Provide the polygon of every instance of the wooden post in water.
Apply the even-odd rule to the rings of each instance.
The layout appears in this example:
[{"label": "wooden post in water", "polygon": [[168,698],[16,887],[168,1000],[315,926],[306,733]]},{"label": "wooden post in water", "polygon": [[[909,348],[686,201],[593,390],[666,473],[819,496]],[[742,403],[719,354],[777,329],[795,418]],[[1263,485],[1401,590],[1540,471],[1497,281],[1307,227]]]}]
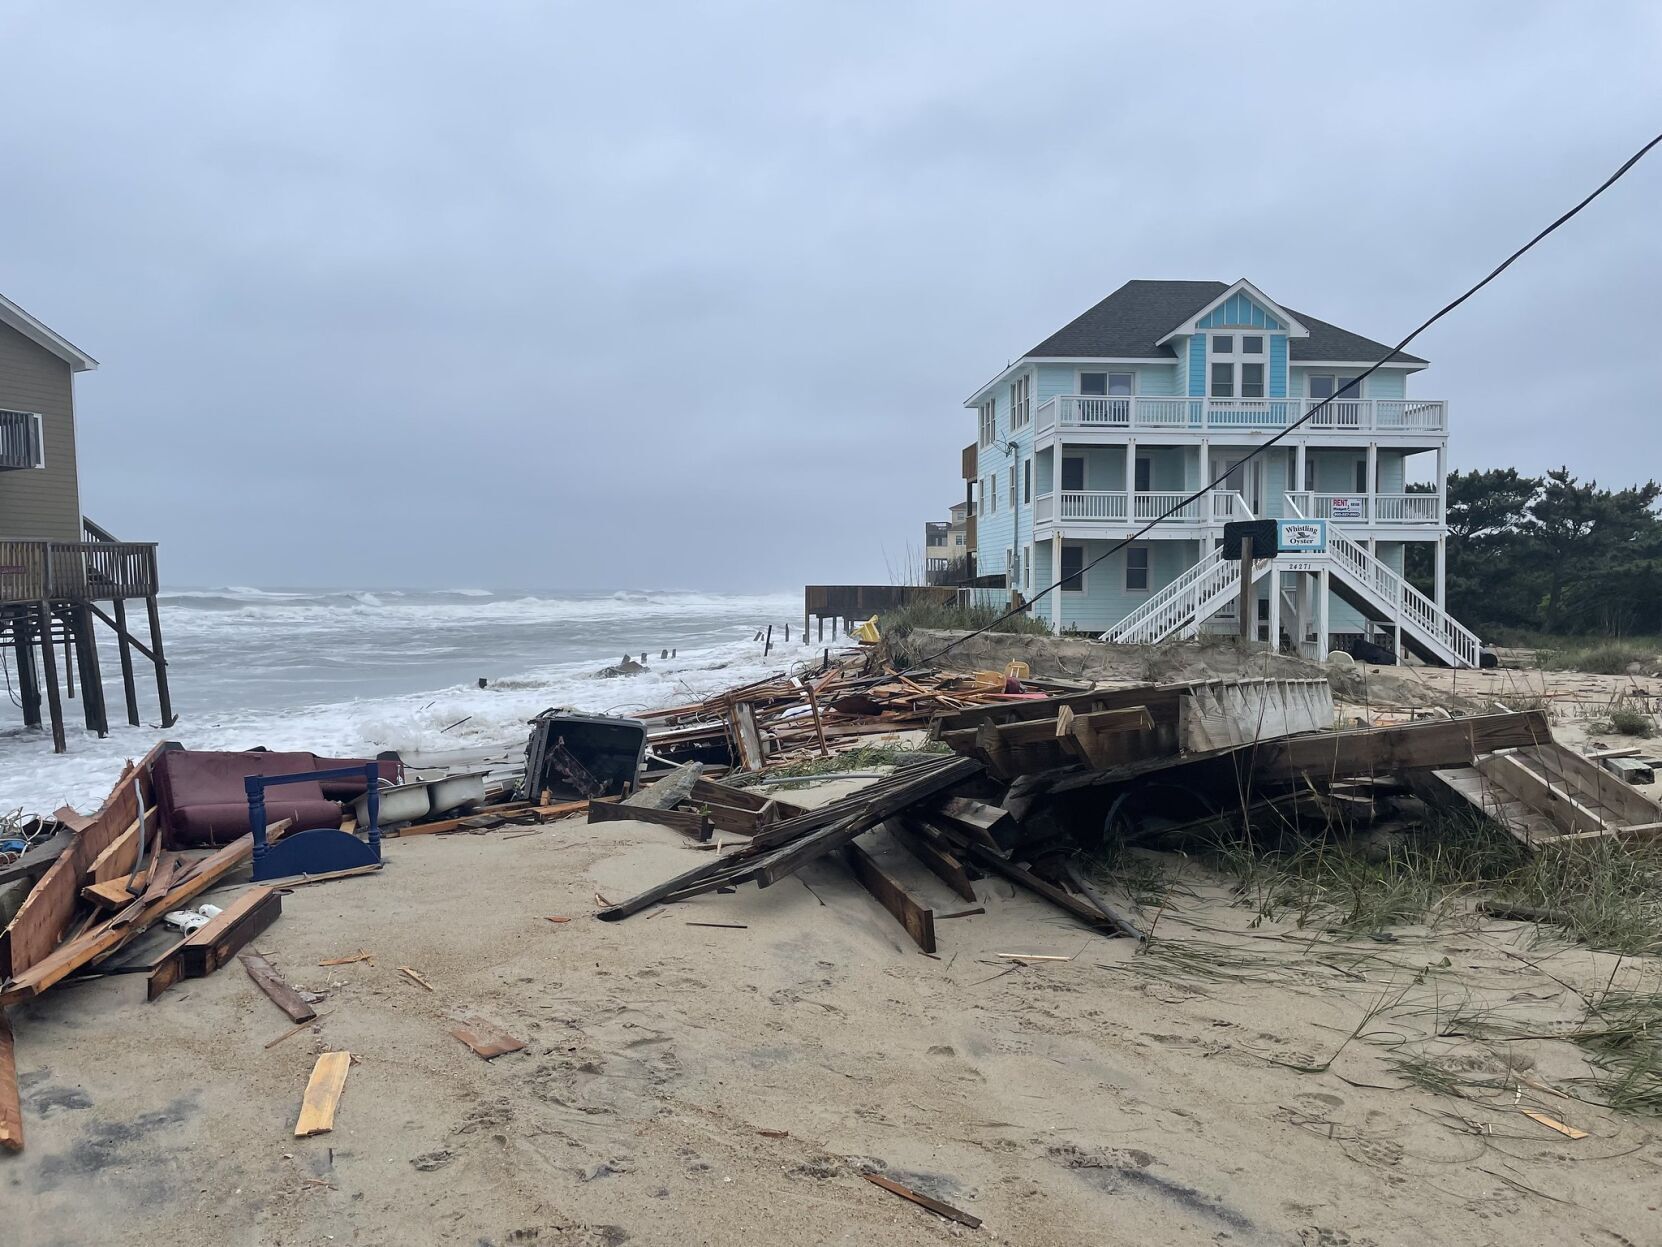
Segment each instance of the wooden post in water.
[{"label": "wooden post in water", "polygon": [[166,671],[166,663],[162,640],[157,598],[151,594],[146,600],[150,642],[156,674],[161,720],[164,728],[173,726],[177,721],[172,711]]},{"label": "wooden post in water", "polygon": [[1239,621],[1239,636],[1244,639],[1254,638],[1256,634],[1255,610],[1249,611],[1249,605],[1255,605],[1252,587],[1253,541],[1248,537],[1242,539],[1240,551],[1240,589],[1238,609]]},{"label": "wooden post in water", "polygon": [[108,719],[91,612],[85,604],[71,608],[68,622],[73,635],[76,664],[78,668],[82,687],[83,716],[87,727],[101,738],[108,736]]},{"label": "wooden post in water", "polygon": [[63,720],[63,710],[58,684],[57,665],[52,636],[52,619],[50,603],[43,599],[38,606],[41,631],[41,647],[54,752],[63,753],[68,751]]},{"label": "wooden post in water", "polygon": [[13,620],[12,632],[18,677],[18,692],[26,727],[41,727],[41,696],[38,671],[33,653],[33,628],[26,610]]},{"label": "wooden post in water", "polygon": [[119,663],[122,677],[123,689],[128,721],[131,726],[139,726],[141,722],[137,705],[136,684],[124,600],[119,596],[114,599],[113,606],[117,634]]}]

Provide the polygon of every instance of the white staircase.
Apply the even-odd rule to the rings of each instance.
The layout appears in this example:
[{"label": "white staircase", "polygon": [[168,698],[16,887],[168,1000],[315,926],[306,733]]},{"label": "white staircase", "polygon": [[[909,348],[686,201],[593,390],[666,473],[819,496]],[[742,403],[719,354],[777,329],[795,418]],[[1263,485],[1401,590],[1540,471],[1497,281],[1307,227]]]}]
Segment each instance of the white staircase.
[{"label": "white staircase", "polygon": [[[1150,596],[1142,605],[1103,634],[1101,640],[1123,644],[1152,644],[1176,634],[1186,638],[1196,635],[1202,623],[1239,597],[1240,562],[1238,557],[1226,558],[1221,548],[1215,549],[1173,581]],[[1254,562],[1252,578],[1255,584],[1273,565],[1269,559]]]},{"label": "white staircase", "polygon": [[1479,668],[1481,644],[1475,635],[1389,567],[1369,553],[1366,548],[1345,536],[1330,520],[1327,525],[1327,558],[1332,576],[1383,615],[1385,620],[1401,627],[1404,635],[1417,641],[1420,647],[1451,667]]},{"label": "white staircase", "polygon": [[[1301,565],[1325,565],[1334,582],[1388,622],[1401,628],[1404,638],[1415,642],[1419,649],[1452,667],[1477,668],[1480,664],[1480,643],[1477,637],[1329,520],[1327,524],[1327,553],[1298,557]],[[1176,635],[1186,638],[1196,635],[1202,624],[1240,596],[1240,562],[1218,547],[1100,636],[1103,641],[1128,644],[1152,644]],[[1276,565],[1269,559],[1255,562],[1251,576],[1255,584]]]}]

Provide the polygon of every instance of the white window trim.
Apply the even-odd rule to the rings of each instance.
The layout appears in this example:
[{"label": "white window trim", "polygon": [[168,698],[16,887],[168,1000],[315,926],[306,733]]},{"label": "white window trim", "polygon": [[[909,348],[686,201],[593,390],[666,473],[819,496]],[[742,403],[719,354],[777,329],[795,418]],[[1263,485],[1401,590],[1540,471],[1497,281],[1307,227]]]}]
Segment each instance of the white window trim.
[{"label": "white window trim", "polygon": [[1010,415],[1010,428],[1014,430],[1026,427],[1031,419],[1031,374],[1024,374],[1012,380],[1009,387]]},{"label": "white window trim", "polygon": [[36,453],[35,461],[29,466],[33,469],[44,469],[46,465],[46,440],[44,434],[44,422],[42,413],[9,409],[4,409],[4,415],[23,416],[32,420],[34,429],[33,442]]},{"label": "white window trim", "polygon": [[[1126,551],[1126,558],[1124,562],[1124,592],[1131,594],[1146,594],[1152,592],[1153,573],[1152,575],[1152,547],[1145,544],[1127,546]],[[1147,582],[1143,588],[1134,588],[1129,584],[1130,562],[1130,554],[1134,551],[1141,551],[1146,555],[1148,560],[1145,566]]]},{"label": "white window trim", "polygon": [[[1075,384],[1074,391],[1076,395],[1084,396],[1083,382],[1082,378],[1085,373],[1101,374],[1105,375],[1105,390],[1111,389],[1111,377],[1115,374],[1129,375],[1131,379],[1131,393],[1129,397],[1136,397],[1140,392],[1140,369],[1105,365],[1097,366],[1079,367],[1075,369]],[[1127,397],[1110,394],[1105,397]]]},{"label": "white window trim", "polygon": [[983,449],[992,446],[996,438],[996,399],[990,396],[986,401],[978,406],[978,445]]}]

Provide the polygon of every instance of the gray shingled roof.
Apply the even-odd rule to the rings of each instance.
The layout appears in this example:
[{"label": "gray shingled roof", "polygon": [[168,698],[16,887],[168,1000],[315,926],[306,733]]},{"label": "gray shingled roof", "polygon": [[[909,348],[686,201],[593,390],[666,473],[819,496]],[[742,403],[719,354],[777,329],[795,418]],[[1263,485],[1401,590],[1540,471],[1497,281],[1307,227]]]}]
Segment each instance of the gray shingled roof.
[{"label": "gray shingled roof", "polygon": [[[1132,280],[1026,353],[1033,357],[1063,357],[1174,358],[1173,350],[1157,341],[1226,291],[1233,282]],[[1309,337],[1291,339],[1291,361],[1371,361],[1382,357],[1390,347],[1289,308],[1285,309],[1309,330]],[[1428,361],[1402,352],[1395,359],[1423,365]]]}]

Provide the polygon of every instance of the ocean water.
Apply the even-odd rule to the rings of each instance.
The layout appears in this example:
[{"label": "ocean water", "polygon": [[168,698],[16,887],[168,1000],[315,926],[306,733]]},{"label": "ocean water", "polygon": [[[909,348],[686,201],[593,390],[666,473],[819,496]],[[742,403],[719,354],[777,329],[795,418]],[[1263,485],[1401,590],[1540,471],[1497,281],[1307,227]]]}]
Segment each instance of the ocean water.
[{"label": "ocean water", "polygon": [[[124,759],[138,757],[162,737],[203,749],[290,748],[340,756],[396,749],[406,756],[485,749],[523,750],[527,720],[549,706],[622,713],[687,702],[818,657],[821,648],[802,644],[800,594],[736,596],[664,591],[529,595],[463,588],[446,591],[307,591],[231,587],[165,592],[160,607],[177,725],[161,731],[150,664],[135,655],[143,728],[127,726],[113,641],[100,656],[112,730],[104,741],[81,729],[81,701],[66,702],[70,752],[54,756],[48,735],[24,730],[15,697],[0,702],[0,812],[48,813],[64,802],[89,811],[110,791]],[[645,651],[650,671],[627,678],[597,678],[598,669]],[[755,633],[772,623],[776,643],[766,659]],[[7,663],[5,693],[16,694],[16,674]],[[791,645],[780,641],[786,623],[793,623]]]}]

